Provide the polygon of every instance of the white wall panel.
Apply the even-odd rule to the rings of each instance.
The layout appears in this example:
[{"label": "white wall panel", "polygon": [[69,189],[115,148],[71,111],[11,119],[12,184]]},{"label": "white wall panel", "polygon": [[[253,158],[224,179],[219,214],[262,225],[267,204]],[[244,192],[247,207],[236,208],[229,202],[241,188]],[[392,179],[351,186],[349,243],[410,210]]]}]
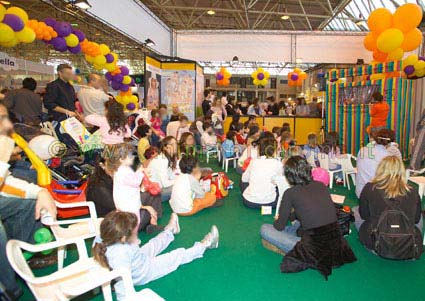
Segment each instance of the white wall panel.
[{"label": "white wall panel", "polygon": [[130,36],[142,42],[149,38],[153,40],[156,44],[152,48],[164,55],[171,55],[171,32],[169,28],[151,15],[146,7],[141,6],[132,0],[90,0],[89,2],[93,7],[88,11],[99,18],[104,20]]}]

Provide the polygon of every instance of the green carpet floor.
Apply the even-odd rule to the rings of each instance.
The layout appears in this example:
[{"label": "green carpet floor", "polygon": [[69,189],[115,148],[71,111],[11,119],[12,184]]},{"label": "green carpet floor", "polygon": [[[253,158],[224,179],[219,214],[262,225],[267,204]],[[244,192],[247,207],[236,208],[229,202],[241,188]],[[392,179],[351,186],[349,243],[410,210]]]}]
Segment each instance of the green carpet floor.
[{"label": "green carpet floor", "polygon": [[[212,224],[216,224],[220,232],[220,249],[207,251],[203,258],[181,267],[176,272],[146,285],[167,300],[177,301],[200,300],[287,300],[307,301],[321,300],[325,301],[338,300],[422,300],[423,296],[422,286],[425,282],[425,255],[418,261],[401,262],[385,260],[371,254],[360,245],[356,229],[349,235],[348,240],[357,257],[357,262],[335,269],[327,282],[315,269],[295,274],[283,274],[278,270],[282,257],[263,248],[260,240],[259,229],[263,223],[272,223],[272,216],[261,216],[259,211],[246,208],[242,205],[238,177],[233,170],[228,173],[235,182],[235,187],[226,199],[223,207],[205,210],[193,217],[180,217],[181,232],[170,246],[170,250],[181,247],[191,247],[194,241],[202,239],[209,230]],[[352,206],[358,203],[353,191],[337,186],[331,192],[346,195],[346,204]],[[88,294],[77,300],[103,300],[101,295]],[[160,222],[165,225],[171,212],[169,205],[165,203],[165,215]],[[26,288],[25,293],[21,300],[35,300]],[[53,268],[36,271],[37,276],[52,272]],[[67,261],[76,258],[75,252],[70,251]],[[141,238],[144,243],[150,238],[142,233]],[[211,167],[218,170],[218,165],[214,162]],[[145,287],[135,287],[139,290]]]}]

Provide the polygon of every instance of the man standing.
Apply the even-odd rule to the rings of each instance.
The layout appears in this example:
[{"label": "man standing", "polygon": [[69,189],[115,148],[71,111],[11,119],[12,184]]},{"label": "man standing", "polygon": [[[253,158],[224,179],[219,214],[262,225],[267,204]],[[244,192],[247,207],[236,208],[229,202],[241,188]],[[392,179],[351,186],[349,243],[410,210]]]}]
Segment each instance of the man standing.
[{"label": "man standing", "polygon": [[5,287],[8,294],[13,300],[17,300],[22,293],[22,291],[16,281],[14,270],[10,267],[6,254],[6,244],[8,239],[16,239],[31,243],[33,243],[33,237],[36,230],[42,226],[38,220],[42,210],[47,210],[54,218],[56,215],[56,209],[54,201],[48,191],[41,187],[13,177],[9,172],[9,161],[15,147],[15,142],[7,136],[13,129],[12,123],[10,122],[6,108],[0,104],[0,207],[0,281]]},{"label": "man standing", "polygon": [[91,114],[95,114],[103,116],[105,111],[104,103],[110,99],[109,95],[106,94],[102,89],[103,81],[102,77],[96,74],[92,73],[88,75],[88,81],[87,86],[83,86],[78,93],[78,98],[79,102],[83,109],[84,118],[85,117]]},{"label": "man standing", "polygon": [[23,81],[23,87],[20,89],[12,91],[8,93],[3,101],[3,103],[12,114],[19,123],[23,123],[29,125],[38,125],[41,121],[42,107],[42,103],[39,95],[34,92],[37,86],[37,82],[32,78],[25,78]]},{"label": "man standing", "polygon": [[211,108],[211,91],[210,89],[206,89],[204,92],[204,99],[202,103],[202,112],[205,117]]},{"label": "man standing", "polygon": [[388,115],[389,115],[390,108],[388,104],[384,99],[383,95],[379,92],[375,92],[372,96],[373,100],[373,104],[371,104],[370,111],[371,123],[368,129],[369,134],[370,134],[374,131],[376,132],[382,129],[386,128],[387,124]]},{"label": "man standing", "polygon": [[49,114],[53,115],[53,120],[59,122],[63,121],[69,117],[80,117],[75,107],[76,97],[75,91],[73,86],[68,82],[74,78],[74,74],[70,65],[66,64],[60,64],[57,68],[58,75],[57,79],[47,84],[46,89],[46,93],[44,97],[44,103],[45,107],[49,110]]},{"label": "man standing", "polygon": [[413,149],[411,158],[410,163],[410,169],[417,170],[421,169],[421,165],[425,152],[425,108],[422,113],[421,119],[419,121],[416,127],[416,132]]}]

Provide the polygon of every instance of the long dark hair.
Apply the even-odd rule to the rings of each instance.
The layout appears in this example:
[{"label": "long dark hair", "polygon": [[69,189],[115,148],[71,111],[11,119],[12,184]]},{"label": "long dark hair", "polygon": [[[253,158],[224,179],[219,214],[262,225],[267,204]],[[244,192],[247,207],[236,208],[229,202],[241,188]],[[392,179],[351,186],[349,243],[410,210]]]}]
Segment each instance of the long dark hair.
[{"label": "long dark hair", "polygon": [[291,186],[300,185],[308,185],[312,180],[312,176],[311,172],[312,168],[310,164],[305,159],[300,156],[293,156],[288,159],[285,164],[284,171],[285,176],[288,182]]},{"label": "long dark hair", "polygon": [[121,242],[123,237],[130,238],[132,234],[133,229],[137,226],[137,216],[133,213],[117,211],[114,211],[107,214],[102,222],[100,226],[100,234],[102,241],[101,243],[96,243],[93,248],[92,251],[94,258],[101,266],[106,268],[111,269],[108,262],[106,255],[107,247],[117,243]]},{"label": "long dark hair", "polygon": [[191,146],[186,145],[186,141],[191,135],[195,141],[195,137],[193,133],[190,132],[186,132],[181,135],[179,143],[179,150],[181,154],[194,155],[195,151],[195,145]]},{"label": "long dark hair", "polygon": [[108,123],[110,127],[109,134],[112,134],[113,132],[124,133],[126,132],[126,126],[127,122],[126,117],[124,113],[124,109],[123,105],[112,99],[113,100],[109,100],[104,104],[106,111],[106,116]]},{"label": "long dark hair", "polygon": [[176,168],[177,164],[177,157],[175,154],[171,155],[167,152],[166,147],[170,144],[172,140],[176,140],[176,138],[172,136],[166,136],[161,142],[160,149],[161,153],[165,155],[168,160],[169,163],[168,166],[169,167],[174,170]]}]

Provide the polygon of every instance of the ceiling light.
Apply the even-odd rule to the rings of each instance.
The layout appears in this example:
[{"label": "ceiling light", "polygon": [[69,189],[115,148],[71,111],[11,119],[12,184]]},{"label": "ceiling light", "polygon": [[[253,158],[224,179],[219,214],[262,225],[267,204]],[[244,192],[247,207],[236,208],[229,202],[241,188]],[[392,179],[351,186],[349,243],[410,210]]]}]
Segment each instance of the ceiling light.
[{"label": "ceiling light", "polygon": [[74,0],[74,5],[81,9],[86,10],[91,8],[92,7],[87,0],[76,0],[75,2]]},{"label": "ceiling light", "polygon": [[145,41],[145,45],[149,47],[152,47],[156,45],[154,41],[149,38],[148,37]]},{"label": "ceiling light", "polygon": [[291,17],[288,15],[282,15],[281,18],[283,20],[287,20]]},{"label": "ceiling light", "polygon": [[296,58],[296,64],[301,64],[303,60],[301,59],[303,58]]},{"label": "ceiling light", "polygon": [[8,1],[0,1],[0,3],[4,4],[5,5],[10,5],[10,2]]},{"label": "ceiling light", "polygon": [[101,34],[97,32],[98,33],[95,33],[96,36],[100,36]]},{"label": "ceiling light", "polygon": [[207,13],[209,15],[215,15],[215,11],[213,10],[208,10]]}]

